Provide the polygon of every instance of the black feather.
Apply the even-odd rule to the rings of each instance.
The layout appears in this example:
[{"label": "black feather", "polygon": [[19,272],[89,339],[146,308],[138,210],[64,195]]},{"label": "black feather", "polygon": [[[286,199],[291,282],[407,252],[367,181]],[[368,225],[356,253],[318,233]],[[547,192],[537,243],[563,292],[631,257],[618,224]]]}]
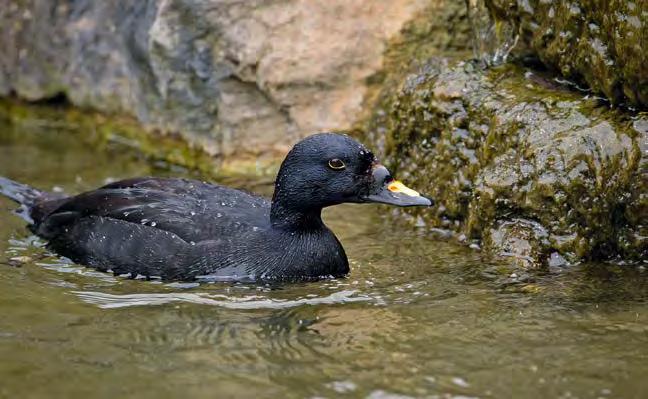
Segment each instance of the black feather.
[{"label": "black feather", "polygon": [[[349,270],[346,254],[336,237],[323,223],[320,216],[322,208],[344,202],[358,202],[359,194],[367,191],[372,165],[375,161],[373,155],[360,144],[345,135],[321,134],[309,137],[295,146],[284,160],[276,181],[273,201],[251,194],[218,185],[185,179],[141,178],[123,180],[70,198],[60,198],[0,177],[0,193],[28,207],[33,220],[32,230],[49,241],[49,248],[78,262],[101,270],[134,275],[157,276],[170,280],[190,280],[204,278],[252,279],[265,278],[295,279],[345,275]],[[334,170],[328,166],[330,158],[342,160],[346,166],[341,170]]]}]

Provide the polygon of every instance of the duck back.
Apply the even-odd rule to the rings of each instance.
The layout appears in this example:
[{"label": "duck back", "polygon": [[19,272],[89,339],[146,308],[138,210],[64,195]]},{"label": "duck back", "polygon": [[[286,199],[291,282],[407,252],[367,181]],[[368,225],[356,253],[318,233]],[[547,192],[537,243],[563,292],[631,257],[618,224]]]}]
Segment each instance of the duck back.
[{"label": "duck back", "polygon": [[138,178],[121,181],[73,197],[38,203],[31,212],[35,220],[33,228],[37,234],[48,239],[51,249],[77,262],[119,274],[158,276],[171,280],[264,278],[283,277],[314,278],[331,275],[342,275],[348,273],[348,263],[341,245],[330,230],[323,225],[301,231],[293,231],[273,228],[270,223],[270,202],[265,198],[230,188],[196,181],[181,179]]}]

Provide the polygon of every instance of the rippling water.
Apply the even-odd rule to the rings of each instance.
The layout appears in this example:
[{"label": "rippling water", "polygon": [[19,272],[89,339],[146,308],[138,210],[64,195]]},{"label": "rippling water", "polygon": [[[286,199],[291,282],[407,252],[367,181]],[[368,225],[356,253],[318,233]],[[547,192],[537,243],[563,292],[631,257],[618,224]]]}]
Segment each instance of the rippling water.
[{"label": "rippling water", "polygon": [[[390,209],[376,206],[342,206],[327,211],[324,217],[343,243],[353,268],[348,278],[310,283],[267,285],[232,283],[170,284],[159,281],[131,280],[89,270],[48,253],[42,242],[29,234],[21,219],[9,212],[14,205],[0,198],[0,397],[291,397],[300,398],[333,397],[387,398],[418,397],[613,397],[648,398],[648,275],[642,268],[599,265],[585,265],[538,274],[523,274],[467,248],[432,240],[377,217]],[[188,174],[157,168],[116,143],[96,151],[75,140],[73,128],[42,123],[14,128],[0,124],[0,173],[47,189],[58,186],[72,193],[91,188],[110,179],[145,174]]]}]

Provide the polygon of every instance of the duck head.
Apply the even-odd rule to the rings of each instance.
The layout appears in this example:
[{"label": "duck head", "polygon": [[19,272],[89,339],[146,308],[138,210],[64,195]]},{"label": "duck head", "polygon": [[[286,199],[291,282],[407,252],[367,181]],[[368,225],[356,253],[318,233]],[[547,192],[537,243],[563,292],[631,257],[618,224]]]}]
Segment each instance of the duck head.
[{"label": "duck head", "polygon": [[288,154],[282,164],[276,180],[271,215],[273,219],[292,213],[320,212],[323,207],[344,203],[381,203],[404,207],[411,206],[431,206],[432,201],[393,178],[387,168],[380,164],[372,152],[355,140],[345,135],[329,133],[322,133],[310,136],[297,143]]}]

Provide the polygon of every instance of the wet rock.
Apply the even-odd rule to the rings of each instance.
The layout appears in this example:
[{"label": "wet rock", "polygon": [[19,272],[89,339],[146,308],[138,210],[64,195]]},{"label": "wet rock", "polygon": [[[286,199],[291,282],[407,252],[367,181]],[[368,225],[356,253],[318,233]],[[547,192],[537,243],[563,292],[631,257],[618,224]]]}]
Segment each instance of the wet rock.
[{"label": "wet rock", "polygon": [[485,71],[472,62],[450,63],[443,59],[433,59],[420,73],[410,76],[392,101],[387,121],[386,148],[388,162],[400,179],[416,181],[421,190],[436,199],[435,210],[409,210],[415,219],[422,218],[427,226],[449,229],[473,239],[481,239],[485,250],[515,257],[528,268],[546,264],[554,252],[571,263],[582,259],[608,259],[618,257],[637,260],[645,259],[648,254],[646,223],[648,219],[647,163],[648,117],[644,115],[628,115],[601,105],[599,101],[557,85],[554,80],[512,63]]},{"label": "wet rock", "polygon": [[518,265],[524,268],[529,268],[534,267],[539,259],[543,259],[547,256],[548,240],[548,234],[542,225],[534,221],[522,219],[515,219],[513,220],[504,220],[495,222],[494,227],[484,232],[484,244],[487,249],[501,256],[511,257]]},{"label": "wet rock", "polygon": [[0,95],[14,94],[30,101],[64,96],[73,104],[111,113],[129,113],[152,129],[182,133],[193,142],[217,154],[276,150],[281,152],[301,135],[317,131],[349,128],[360,112],[372,78],[382,71],[384,53],[390,41],[423,10],[443,1],[406,0],[386,1],[303,0],[251,1],[184,0],[97,2],[82,0],[28,0],[17,2],[4,0],[0,9]]},{"label": "wet rock", "polygon": [[484,0],[466,0],[468,11],[468,15],[472,29],[472,37],[473,51],[475,59],[481,60],[484,64],[494,66],[499,65],[505,62],[511,52],[517,46],[519,39],[518,29],[516,25],[507,19],[498,18],[494,18],[491,11]]},{"label": "wet rock", "polygon": [[548,260],[548,266],[551,267],[555,268],[568,266],[569,264],[567,260],[559,254],[556,252],[552,252]]},{"label": "wet rock", "polygon": [[636,107],[648,110],[648,56],[645,50],[648,39],[648,2],[641,0],[636,1],[616,0],[607,1],[587,0],[561,0],[555,1],[533,0],[486,0],[487,5],[498,20],[511,22],[518,27],[523,38],[539,56],[544,63],[559,70],[563,76],[586,84],[596,92],[602,93],[616,104],[626,102]]}]

